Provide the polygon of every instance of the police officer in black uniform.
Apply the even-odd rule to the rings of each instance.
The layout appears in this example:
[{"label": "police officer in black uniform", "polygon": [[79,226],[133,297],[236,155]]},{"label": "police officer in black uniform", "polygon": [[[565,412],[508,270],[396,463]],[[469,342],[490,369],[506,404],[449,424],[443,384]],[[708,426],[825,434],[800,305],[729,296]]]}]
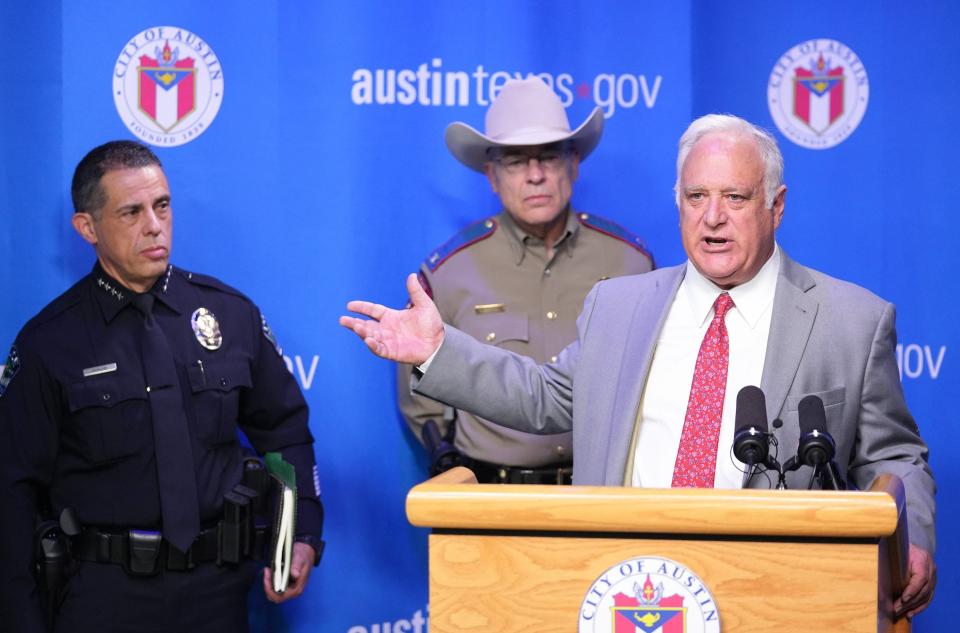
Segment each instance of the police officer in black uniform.
[{"label": "police officer in black uniform", "polygon": [[0,489],[4,490],[0,526],[0,630],[43,631],[47,626],[36,576],[36,527],[42,520],[62,518],[62,529],[71,533],[71,572],[56,597],[56,631],[246,631],[246,595],[258,569],[249,542],[240,556],[224,518],[225,509],[257,498],[240,486],[245,468],[251,468],[237,434],[240,428],[258,453],[276,451],[295,467],[298,495],[297,526],[290,585],[284,593],[273,592],[269,567],[263,574],[264,592],[277,602],[301,595],[322,550],[322,514],[306,404],[260,311],[245,295],[215,279],[176,268],[169,263],[173,223],[169,187],[159,160],[150,149],[136,142],[114,141],[93,149],[78,165],[73,178],[74,228],[96,250],[94,270],[42,310],[19,333],[0,377]]}]

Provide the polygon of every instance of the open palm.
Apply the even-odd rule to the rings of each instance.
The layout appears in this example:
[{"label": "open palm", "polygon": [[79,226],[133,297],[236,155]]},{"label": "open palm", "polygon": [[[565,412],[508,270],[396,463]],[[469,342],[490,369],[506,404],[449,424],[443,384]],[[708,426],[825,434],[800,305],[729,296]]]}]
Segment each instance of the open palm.
[{"label": "open palm", "polygon": [[427,360],[439,346],[443,339],[443,325],[439,312],[431,299],[423,290],[414,273],[407,277],[407,288],[411,301],[411,306],[402,310],[391,309],[383,305],[364,301],[351,301],[346,305],[349,311],[368,317],[367,319],[344,315],[339,320],[341,325],[355,332],[367,345],[373,353],[390,360],[417,365]]}]

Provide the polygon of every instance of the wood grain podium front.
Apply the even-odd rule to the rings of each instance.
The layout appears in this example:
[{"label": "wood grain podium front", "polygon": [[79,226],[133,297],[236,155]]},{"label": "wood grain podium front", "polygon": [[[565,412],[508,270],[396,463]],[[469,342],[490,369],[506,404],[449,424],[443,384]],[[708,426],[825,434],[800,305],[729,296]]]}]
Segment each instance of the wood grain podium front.
[{"label": "wood grain podium front", "polygon": [[701,579],[715,600],[722,631],[741,633],[909,632],[908,620],[891,620],[892,599],[904,585],[907,547],[904,491],[896,476],[880,476],[869,492],[654,489],[608,487],[477,484],[471,472],[461,466],[413,488],[407,496],[407,516],[414,525],[434,528],[429,538],[430,632],[552,633],[577,631],[586,594],[604,571],[627,560],[650,556],[674,560]]}]

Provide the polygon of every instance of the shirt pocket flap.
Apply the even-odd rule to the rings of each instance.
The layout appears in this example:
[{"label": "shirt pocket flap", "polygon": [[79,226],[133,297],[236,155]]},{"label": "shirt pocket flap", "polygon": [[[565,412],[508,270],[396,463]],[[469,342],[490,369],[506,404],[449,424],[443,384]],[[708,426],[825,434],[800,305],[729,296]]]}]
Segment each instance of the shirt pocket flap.
[{"label": "shirt pocket flap", "polygon": [[503,312],[470,315],[469,321],[463,323],[463,330],[478,340],[495,345],[508,341],[517,341],[525,343],[529,341],[529,320],[526,314]]},{"label": "shirt pocket flap", "polygon": [[208,361],[202,364],[198,363],[187,367],[192,392],[197,393],[210,390],[225,392],[241,387],[252,388],[252,382],[250,366],[246,360],[230,360]]},{"label": "shirt pocket flap", "polygon": [[134,399],[147,399],[146,388],[143,382],[136,377],[116,375],[107,377],[99,377],[78,382],[67,386],[67,396],[69,407],[71,413],[90,407],[100,407],[111,408],[122,402]]}]

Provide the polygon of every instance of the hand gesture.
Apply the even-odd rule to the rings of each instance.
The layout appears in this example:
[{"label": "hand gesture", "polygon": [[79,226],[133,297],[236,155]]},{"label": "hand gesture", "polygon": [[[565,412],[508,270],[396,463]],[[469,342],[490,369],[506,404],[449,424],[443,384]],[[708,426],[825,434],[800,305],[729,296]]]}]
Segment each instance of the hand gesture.
[{"label": "hand gesture", "polygon": [[394,310],[382,305],[363,301],[352,301],[347,304],[348,310],[370,318],[364,319],[351,316],[340,316],[339,323],[357,334],[376,355],[386,359],[415,365],[421,365],[438,349],[443,339],[443,325],[438,309],[421,286],[415,274],[409,274],[406,283],[412,306],[402,310]]}]

